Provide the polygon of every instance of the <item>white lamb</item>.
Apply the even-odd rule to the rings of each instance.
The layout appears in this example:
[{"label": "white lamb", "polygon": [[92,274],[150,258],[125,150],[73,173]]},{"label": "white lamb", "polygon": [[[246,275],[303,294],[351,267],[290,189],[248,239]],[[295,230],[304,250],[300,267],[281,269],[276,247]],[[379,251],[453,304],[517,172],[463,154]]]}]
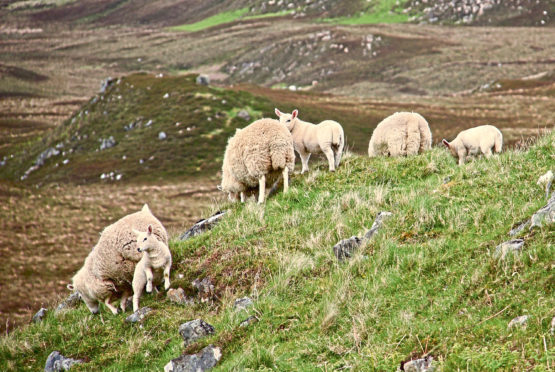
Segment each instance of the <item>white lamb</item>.
[{"label": "white lamb", "polygon": [[445,138],[441,141],[450,151],[453,156],[458,159],[458,164],[463,165],[467,157],[468,156],[475,156],[483,153],[488,159],[492,154],[492,149],[497,153],[502,152],[503,138],[502,133],[495,126],[489,125],[484,125],[465,130],[460,132],[454,140],[449,143]]},{"label": "white lamb", "polygon": [[280,123],[284,124],[291,133],[293,138],[294,148],[299,154],[301,159],[302,165],[301,173],[308,172],[308,162],[311,154],[321,152],[325,154],[329,164],[329,170],[333,172],[340,164],[344,146],[344,132],[342,126],[337,122],[330,120],[326,120],[316,125],[302,120],[298,118],[298,110],[295,109],[291,114],[281,112],[275,107],[275,112],[279,119]]},{"label": "white lamb", "polygon": [[144,252],[142,257],[135,268],[132,285],[133,289],[133,312],[139,310],[139,300],[146,283],[146,290],[148,293],[152,292],[152,286],[154,275],[163,270],[164,286],[166,290],[170,288],[170,272],[172,261],[171,253],[167,245],[156,238],[153,233],[153,229],[150,224],[145,232],[133,230],[137,237],[138,252]]},{"label": "white lamb", "polygon": [[380,122],[374,130],[369,143],[368,152],[369,157],[373,157],[381,155],[394,157],[399,156],[415,155],[431,148],[432,136],[428,123],[420,114],[409,112],[398,112],[389,116]]},{"label": "white lamb", "polygon": [[241,130],[237,130],[236,134],[228,140],[228,144],[225,151],[222,170],[222,182],[219,189],[228,193],[231,199],[236,199],[236,195],[240,193],[241,201],[245,201],[245,193],[259,186],[259,194],[258,203],[263,203],[265,198],[266,183],[283,176],[284,194],[288,191],[289,172],[293,171],[295,158],[292,137],[288,130],[275,119],[260,119]]},{"label": "white lamb", "polygon": [[126,216],[104,229],[97,243],[87,257],[83,266],[75,275],[72,280],[72,284],[68,285],[68,289],[77,291],[91,312],[96,314],[99,310],[99,301],[103,301],[113,314],[117,314],[117,308],[110,303],[114,298],[121,297],[121,309],[125,312],[126,301],[132,292],[132,282],[136,263],[141,260],[141,253],[137,251],[137,241],[132,229],[145,229],[150,225],[153,229],[153,234],[162,242],[167,244],[168,239],[166,230],[157,218],[153,215],[146,203],[140,211]]}]

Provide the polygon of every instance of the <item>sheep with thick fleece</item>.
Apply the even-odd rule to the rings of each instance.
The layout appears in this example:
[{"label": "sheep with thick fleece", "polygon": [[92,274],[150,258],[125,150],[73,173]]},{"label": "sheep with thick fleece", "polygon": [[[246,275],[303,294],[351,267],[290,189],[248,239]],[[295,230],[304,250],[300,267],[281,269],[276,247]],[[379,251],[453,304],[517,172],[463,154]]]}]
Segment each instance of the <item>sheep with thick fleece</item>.
[{"label": "sheep with thick fleece", "polygon": [[154,274],[159,274],[158,272],[163,270],[164,286],[166,290],[170,288],[170,272],[172,261],[171,253],[167,245],[156,238],[153,233],[153,229],[150,224],[145,232],[133,230],[137,237],[138,252],[144,252],[142,257],[135,268],[132,285],[133,289],[133,312],[139,310],[139,300],[146,283],[146,291],[150,293],[152,290],[152,283],[154,278]]},{"label": "sheep with thick fleece", "polygon": [[374,130],[369,143],[368,154],[371,158],[381,155],[394,157],[399,156],[415,155],[431,148],[432,140],[432,135],[428,123],[420,114],[411,112],[398,112],[389,116],[380,122]]},{"label": "sheep with thick fleece", "polygon": [[483,154],[488,158],[492,156],[492,150],[497,153],[502,152],[503,136],[499,129],[491,125],[484,125],[465,130],[460,132],[454,140],[450,142],[443,138],[442,142],[456,159],[458,158],[458,164],[460,165],[464,164],[467,156],[473,156]]},{"label": "sheep with thick fleece", "polygon": [[241,201],[245,201],[245,193],[259,185],[259,195],[258,202],[263,204],[265,197],[266,183],[276,179],[281,175],[283,176],[284,192],[288,191],[289,172],[293,171],[295,158],[292,137],[288,130],[276,120],[265,118],[256,121],[241,130],[237,130],[236,134],[228,140],[228,144],[225,151],[222,170],[222,181],[220,186],[221,190],[228,193],[231,197],[240,194]]},{"label": "sheep with thick fleece", "polygon": [[329,170],[333,172],[339,166],[343,151],[345,138],[343,128],[338,122],[331,120],[326,120],[316,125],[302,120],[298,118],[298,110],[295,109],[291,114],[281,112],[275,107],[275,112],[279,119],[280,123],[284,124],[291,133],[293,138],[294,148],[299,154],[301,159],[302,165],[301,173],[308,172],[308,162],[311,154],[322,152],[326,156],[329,166]]},{"label": "sheep with thick fleece", "polygon": [[168,239],[166,230],[157,218],[153,215],[146,203],[140,211],[126,216],[104,229],[97,243],[86,259],[84,265],[73,278],[73,284],[67,288],[77,290],[92,313],[98,313],[98,301],[104,301],[107,307],[115,314],[118,310],[109,303],[116,296],[121,296],[121,308],[125,312],[125,302],[132,292],[132,282],[136,264],[142,257],[141,253],[137,251],[137,245],[136,236],[132,229],[145,230],[150,224],[153,229],[153,233],[159,240],[167,245]]}]

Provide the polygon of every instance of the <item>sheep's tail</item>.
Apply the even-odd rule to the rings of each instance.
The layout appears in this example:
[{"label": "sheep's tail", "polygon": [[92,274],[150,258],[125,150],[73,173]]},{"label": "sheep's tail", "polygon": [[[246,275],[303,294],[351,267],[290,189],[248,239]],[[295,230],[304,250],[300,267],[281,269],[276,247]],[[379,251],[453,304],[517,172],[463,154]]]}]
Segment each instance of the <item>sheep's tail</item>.
[{"label": "sheep's tail", "polygon": [[273,171],[274,170],[284,169],[287,165],[287,153],[285,149],[274,148],[270,153],[271,163]]},{"label": "sheep's tail", "polygon": [[406,155],[414,155],[418,154],[420,148],[421,136],[418,120],[412,118],[407,121],[407,134],[405,147],[406,149]]},{"label": "sheep's tail", "polygon": [[498,132],[495,138],[494,146],[494,150],[496,153],[500,153],[502,151],[503,139],[502,133],[498,130],[496,131]]}]

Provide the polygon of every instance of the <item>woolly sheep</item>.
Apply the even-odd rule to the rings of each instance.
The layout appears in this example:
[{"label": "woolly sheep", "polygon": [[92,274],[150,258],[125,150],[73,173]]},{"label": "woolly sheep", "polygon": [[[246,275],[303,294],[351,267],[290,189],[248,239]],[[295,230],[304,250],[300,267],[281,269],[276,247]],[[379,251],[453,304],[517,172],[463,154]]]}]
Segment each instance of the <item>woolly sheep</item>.
[{"label": "woolly sheep", "polygon": [[136,263],[142,258],[141,253],[137,251],[137,241],[132,229],[146,230],[150,224],[153,228],[153,233],[159,240],[167,245],[168,239],[167,232],[161,223],[151,212],[149,208],[145,203],[141,211],[126,216],[104,229],[97,243],[86,259],[84,265],[72,279],[72,284],[68,285],[69,290],[77,290],[92,313],[98,313],[98,301],[104,301],[107,307],[116,315],[117,309],[109,303],[117,294],[121,295],[121,307],[124,312],[126,301],[132,291],[132,282]]},{"label": "woolly sheep", "polygon": [[142,258],[135,267],[132,285],[133,289],[133,312],[139,310],[139,300],[146,283],[146,290],[149,294],[152,290],[152,285],[154,274],[157,274],[163,268],[164,286],[166,290],[170,288],[170,280],[169,278],[172,261],[171,253],[167,245],[157,239],[153,234],[153,230],[150,224],[145,232],[133,230],[137,237],[138,252],[143,252]]},{"label": "woolly sheep", "polygon": [[299,154],[301,159],[302,165],[301,173],[307,172],[309,159],[312,153],[324,152],[329,164],[329,170],[333,172],[339,166],[344,146],[344,132],[342,126],[337,122],[330,120],[326,120],[316,125],[302,120],[298,118],[298,110],[295,109],[291,114],[281,112],[275,107],[275,114],[278,116],[280,123],[284,124],[291,133],[293,138],[294,148]]},{"label": "woolly sheep", "polygon": [[259,189],[258,203],[264,203],[266,182],[278,178],[280,174],[283,176],[284,192],[288,192],[288,182],[289,172],[293,171],[295,158],[292,137],[288,130],[276,120],[265,118],[256,121],[241,130],[237,130],[236,134],[228,140],[228,144],[225,151],[222,170],[222,181],[219,189],[228,193],[231,199],[240,194],[242,203],[245,199],[245,193],[258,185]]},{"label": "woolly sheep", "polygon": [[398,156],[415,155],[431,148],[432,140],[432,135],[427,121],[419,113],[405,112],[398,112],[389,116],[380,122],[374,130],[369,143],[368,152],[369,157],[375,157],[381,155],[394,157]]},{"label": "woolly sheep", "polygon": [[497,153],[501,153],[503,141],[502,133],[495,126],[489,125],[484,125],[465,130],[459,133],[453,141],[449,142],[445,139],[441,141],[450,151],[453,156],[458,159],[458,164],[460,165],[464,164],[467,156],[483,154],[488,158],[492,156],[492,148]]}]

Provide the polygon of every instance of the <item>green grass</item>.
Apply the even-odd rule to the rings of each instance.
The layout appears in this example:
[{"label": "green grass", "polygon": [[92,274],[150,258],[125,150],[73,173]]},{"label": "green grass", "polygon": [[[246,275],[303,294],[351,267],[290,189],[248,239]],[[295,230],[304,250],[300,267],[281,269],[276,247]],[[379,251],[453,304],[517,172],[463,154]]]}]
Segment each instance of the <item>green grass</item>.
[{"label": "green grass", "polygon": [[247,7],[235,10],[221,13],[215,15],[204,19],[198,22],[172,27],[173,30],[180,31],[185,31],[194,32],[202,30],[219,25],[232,22],[240,18],[245,15],[249,11]]},{"label": "green grass", "polygon": [[407,22],[409,18],[408,14],[401,13],[402,8],[396,5],[398,0],[377,0],[372,6],[361,14],[345,17],[331,18],[323,19],[322,21],[336,24],[355,25],[385,23],[402,23]]},{"label": "green grass", "polygon": [[[278,193],[261,206],[254,203],[213,205],[212,210],[229,209],[230,213],[213,231],[184,242],[171,241],[173,258],[172,287],[180,286],[192,294],[191,280],[210,276],[216,285],[217,301],[183,307],[168,303],[163,293],[143,296],[142,304],[156,310],[141,326],[125,324],[123,315],[113,316],[103,308],[100,316],[90,315],[84,305],[56,316],[50,313],[44,322],[23,327],[0,339],[0,370],[42,369],[49,353],[56,349],[66,356],[87,358],[88,362],[74,370],[160,370],[170,359],[212,343],[221,347],[224,354],[216,370],[332,370],[350,368],[358,371],[395,370],[401,361],[431,353],[439,370],[499,371],[520,370],[546,371],[553,368],[554,338],[549,331],[555,307],[553,264],[554,225],[520,235],[526,240],[522,254],[500,262],[491,256],[497,244],[509,239],[508,231],[545,204],[542,190],[535,184],[538,177],[553,166],[554,133],[550,133],[525,152],[509,151],[488,160],[482,158],[460,167],[444,149],[438,147],[422,155],[405,158],[372,158],[347,155],[336,173],[327,173],[325,164],[312,161],[310,174],[293,176],[289,194]],[[330,249],[339,240],[366,231],[378,212],[385,210],[393,213],[375,238],[346,263],[338,263]],[[215,326],[216,334],[184,349],[177,328],[180,323],[200,317]],[[235,313],[231,307],[235,298],[250,295],[256,304],[246,312]],[[529,314],[528,328],[508,330],[506,325],[513,317]],[[261,321],[244,329],[239,327],[240,322],[254,313]]]}]

